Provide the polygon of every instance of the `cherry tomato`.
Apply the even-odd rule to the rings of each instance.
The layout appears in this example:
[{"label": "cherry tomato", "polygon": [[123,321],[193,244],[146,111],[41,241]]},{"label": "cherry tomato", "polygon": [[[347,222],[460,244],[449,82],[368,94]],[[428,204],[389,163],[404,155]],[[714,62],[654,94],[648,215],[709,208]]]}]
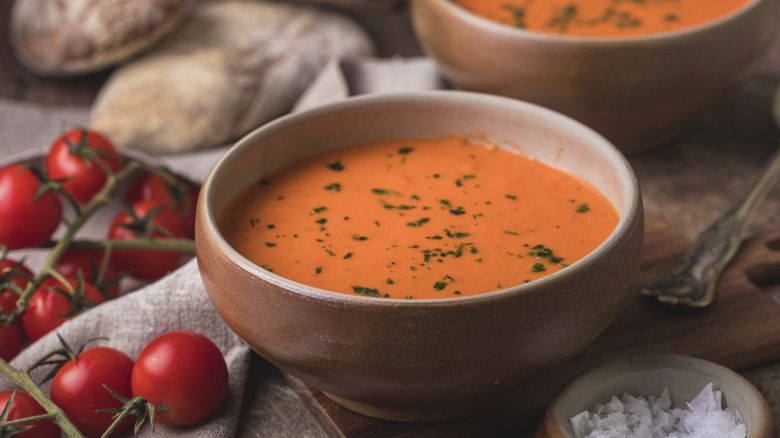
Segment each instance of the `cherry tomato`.
[{"label": "cherry tomato", "polygon": [[[34,276],[33,272],[22,262],[9,258],[4,258],[0,260],[0,287],[14,285],[18,288],[20,292],[24,290],[32,277]],[[2,290],[4,292],[11,289],[6,288]]]},{"label": "cherry tomato", "polygon": [[0,323],[0,358],[6,361],[10,361],[21,352],[23,344],[22,333],[19,324],[15,323],[11,325],[4,325]]},{"label": "cherry tomato", "polygon": [[[126,213],[121,212],[116,215],[109,226],[108,239],[127,240],[134,240],[144,237],[149,237],[157,239],[186,237],[179,217],[169,208],[149,201],[132,204],[133,211],[139,220],[135,220]],[[150,281],[158,279],[177,267],[181,258],[181,253],[175,251],[153,250],[115,250],[112,254],[113,261],[120,270],[138,279]]]},{"label": "cherry tomato", "polygon": [[10,258],[0,259],[0,314],[6,314],[11,312],[16,309],[16,305],[19,295],[27,286],[30,280],[34,275],[32,271],[26,266],[23,263]]},{"label": "cherry tomato", "polygon": [[[16,309],[16,303],[19,297],[18,293],[24,290],[34,274],[22,263],[9,258],[5,258],[0,261],[0,315],[10,313]],[[18,317],[15,322],[11,325],[0,323],[0,357],[9,362],[13,358],[21,351],[23,344],[23,337],[20,320]]]},{"label": "cherry tomato", "polygon": [[70,277],[77,278],[80,271],[85,280],[107,294],[111,298],[117,297],[119,293],[119,286],[120,272],[111,260],[105,265],[102,277],[98,278],[104,262],[104,252],[99,249],[85,249],[69,248],[62,255],[53,268],[66,277]]},{"label": "cherry tomato", "polygon": [[179,216],[182,220],[186,235],[191,238],[194,234],[195,214],[199,187],[178,177],[176,182],[171,182],[159,174],[150,172],[142,175],[131,184],[126,194],[126,198],[131,204],[143,201],[153,201],[171,207]]},{"label": "cherry tomato", "polygon": [[[15,420],[45,414],[45,410],[30,395],[23,391],[17,390],[16,392],[12,391],[8,391],[0,392],[0,413],[5,407],[13,394],[13,399],[7,420]],[[59,438],[61,434],[59,427],[51,420],[23,423],[23,427],[34,426],[33,428],[13,435],[14,438]]]},{"label": "cherry tomato", "polygon": [[[102,385],[104,385],[120,395],[128,399],[132,398],[131,379],[133,361],[124,352],[108,347],[95,347],[78,354],[75,359],[67,362],[55,375],[52,381],[50,393],[51,400],[62,409],[75,426],[87,437],[100,437],[113,422],[113,412],[98,412],[104,409],[121,409],[123,404]],[[128,415],[111,434],[116,435],[127,429],[133,424],[134,418]]]},{"label": "cherry tomato", "polygon": [[[22,321],[24,332],[29,340],[33,342],[55,329],[64,322],[82,312],[89,307],[106,301],[101,292],[94,286],[86,282],[82,282],[84,290],[84,302],[73,302],[61,294],[57,289],[68,292],[68,288],[53,278],[47,278],[29,299],[28,306],[22,316]],[[68,283],[75,290],[78,286],[78,278],[67,278]],[[72,312],[75,304],[75,313]]]},{"label": "cherry tomato", "polygon": [[218,347],[206,336],[188,331],[171,331],[158,336],[145,346],[136,360],[131,379],[133,394],[142,397],[155,406],[155,421],[169,426],[190,426],[204,421],[216,413],[227,393],[228,385],[228,372],[226,362]]},{"label": "cherry tomato", "polygon": [[35,247],[44,243],[50,238],[57,228],[62,218],[62,206],[54,191],[46,191],[41,194],[37,193],[42,185],[38,177],[28,168],[15,164],[0,169],[0,244],[12,249]]},{"label": "cherry tomato", "polygon": [[63,188],[80,204],[87,204],[92,198],[105,184],[108,174],[100,162],[101,161],[114,172],[120,169],[122,165],[122,158],[111,142],[99,133],[86,129],[72,129],[55,140],[51,146],[45,158],[45,163],[48,175],[51,179],[60,180]]}]

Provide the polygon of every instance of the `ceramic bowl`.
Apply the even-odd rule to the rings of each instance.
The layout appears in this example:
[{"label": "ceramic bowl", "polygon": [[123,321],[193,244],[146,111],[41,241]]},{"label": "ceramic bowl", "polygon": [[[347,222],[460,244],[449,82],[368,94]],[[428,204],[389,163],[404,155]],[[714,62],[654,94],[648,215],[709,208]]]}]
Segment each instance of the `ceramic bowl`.
[{"label": "ceramic bowl", "polygon": [[[430,422],[462,418],[492,408],[515,394],[528,380],[567,360],[588,345],[619,312],[629,293],[638,268],[643,240],[643,214],[640,194],[633,172],[622,154],[604,138],[583,125],[550,110],[508,98],[457,91],[433,91],[420,93],[364,96],[280,118],[253,131],[230,148],[215,165],[202,187],[197,214],[196,253],[203,282],[212,302],[229,326],[261,356],[344,406],[365,415],[397,421]],[[228,245],[216,225],[218,215],[238,192],[273,171],[304,156],[343,145],[382,139],[438,137],[451,135],[476,136],[499,146],[517,150],[581,176],[604,194],[621,216],[615,231],[593,253],[553,275],[529,283],[475,296],[423,300],[383,299],[325,291],[288,280],[256,266]]]},{"label": "ceramic bowl", "polygon": [[757,389],[747,380],[727,367],[702,359],[687,356],[663,354],[649,354],[622,357],[591,368],[574,377],[560,389],[546,410],[544,421],[537,430],[535,438],[576,438],[570,423],[570,418],[582,412],[591,410],[597,404],[606,404],[614,395],[620,397],[625,391],[634,396],[662,395],[664,388],[668,388],[673,407],[685,408],[685,403],[690,401],[711,382],[714,389],[722,391],[722,407],[740,412],[748,431],[748,438],[776,438],[778,434],[768,403]]},{"label": "ceramic bowl", "polygon": [[539,104],[566,114],[588,125],[604,135],[624,152],[629,153],[663,144],[681,131],[686,123],[725,94],[746,77],[769,47],[777,25],[777,4],[775,0],[749,0],[743,8],[717,21],[669,33],[630,37],[584,37],[546,34],[524,30],[497,23],[471,13],[449,0],[413,0],[411,6],[414,30],[423,48],[436,62],[442,74],[457,88],[508,96]]}]

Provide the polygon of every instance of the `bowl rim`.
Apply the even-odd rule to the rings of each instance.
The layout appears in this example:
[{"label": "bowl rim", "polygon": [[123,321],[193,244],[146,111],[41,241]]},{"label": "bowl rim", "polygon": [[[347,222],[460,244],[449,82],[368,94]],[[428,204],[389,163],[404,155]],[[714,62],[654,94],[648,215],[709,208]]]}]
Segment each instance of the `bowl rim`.
[{"label": "bowl rim", "polygon": [[[616,146],[596,131],[577,120],[542,106],[511,98],[470,91],[448,90],[426,90],[422,91],[385,94],[359,95],[296,113],[287,114],[258,127],[238,140],[217,160],[203,183],[198,207],[198,216],[206,221],[201,226],[221,249],[222,255],[246,271],[254,273],[266,281],[297,293],[331,301],[369,303],[373,306],[424,305],[448,306],[494,300],[505,295],[533,291],[536,285],[564,281],[569,272],[577,270],[624,240],[635,220],[643,220],[643,211],[641,191],[637,179],[629,162]],[[377,105],[407,105],[413,103],[470,105],[469,104],[496,105],[503,108],[521,110],[526,114],[534,113],[542,118],[553,119],[561,126],[565,126],[587,139],[587,143],[596,145],[613,167],[619,180],[624,182],[624,209],[615,228],[605,240],[591,252],[565,269],[534,281],[476,295],[426,299],[380,298],[347,294],[314,287],[286,278],[262,268],[245,257],[232,247],[221,234],[216,224],[215,212],[210,209],[215,197],[213,177],[223,168],[236,161],[261,138],[285,131],[299,123],[342,112],[349,112]]]},{"label": "bowl rim", "polygon": [[493,32],[502,37],[509,39],[523,38],[542,42],[546,41],[560,43],[599,45],[617,45],[635,43],[666,43],[678,38],[692,38],[711,31],[720,26],[738,19],[763,3],[771,0],[748,0],[736,9],[715,19],[700,24],[669,31],[635,35],[617,36],[589,36],[546,33],[517,28],[491,20],[471,12],[451,0],[412,0],[416,2],[435,2],[445,9],[454,17],[461,21],[489,32]]}]

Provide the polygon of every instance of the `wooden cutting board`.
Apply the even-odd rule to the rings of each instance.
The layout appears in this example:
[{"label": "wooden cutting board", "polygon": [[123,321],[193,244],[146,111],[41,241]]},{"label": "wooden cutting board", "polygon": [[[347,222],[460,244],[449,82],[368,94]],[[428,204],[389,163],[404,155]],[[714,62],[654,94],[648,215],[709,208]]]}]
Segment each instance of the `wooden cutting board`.
[{"label": "wooden cutting board", "polygon": [[495,410],[473,418],[454,422],[434,424],[404,424],[373,419],[342,408],[318,391],[289,376],[287,378],[331,436],[348,438],[401,437],[489,437],[512,436],[533,430],[541,420],[544,409],[559,388],[575,374],[598,363],[620,356],[641,353],[677,353],[708,359],[738,371],[780,359],[780,305],[758,285],[780,284],[780,229],[770,231],[747,240],[721,278],[714,304],[704,309],[672,308],[640,294],[639,288],[672,267],[690,244],[688,240],[657,218],[647,214],[645,229],[645,249],[634,293],[621,313],[593,343],[571,361],[532,383],[515,399]]}]

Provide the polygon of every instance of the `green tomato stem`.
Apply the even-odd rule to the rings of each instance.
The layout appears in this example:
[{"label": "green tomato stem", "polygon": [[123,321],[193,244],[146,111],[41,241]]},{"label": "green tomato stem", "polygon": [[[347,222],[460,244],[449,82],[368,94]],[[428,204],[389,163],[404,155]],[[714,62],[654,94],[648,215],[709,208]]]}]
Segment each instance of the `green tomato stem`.
[{"label": "green tomato stem", "polygon": [[0,358],[0,371],[7,375],[17,385],[35,399],[48,414],[47,414],[70,438],[84,438],[84,436],[73,424],[62,410],[54,404],[34,382],[28,373],[16,370],[6,361]]}]

